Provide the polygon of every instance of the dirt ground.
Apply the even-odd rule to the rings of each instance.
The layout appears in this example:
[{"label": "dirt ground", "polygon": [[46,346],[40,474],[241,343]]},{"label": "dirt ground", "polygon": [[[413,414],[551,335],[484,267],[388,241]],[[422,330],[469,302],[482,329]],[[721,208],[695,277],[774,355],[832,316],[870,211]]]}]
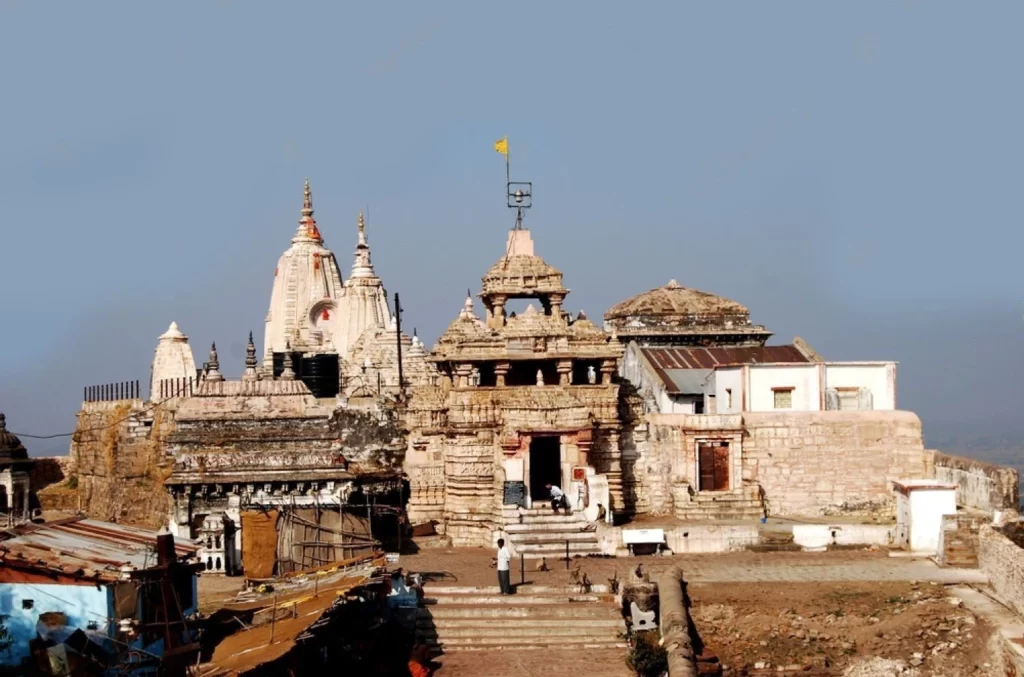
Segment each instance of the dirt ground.
[{"label": "dirt ground", "polygon": [[756,583],[715,583],[690,585],[689,592],[693,602],[692,617],[709,650],[718,655],[727,675],[741,675],[759,668],[775,671],[782,667],[804,670],[828,668],[828,673],[839,675],[852,666],[878,657],[902,662],[916,671],[905,674],[923,677],[978,677],[994,675],[986,647],[991,629],[947,595],[944,585],[929,583],[899,582],[866,583],[852,582],[768,584]]},{"label": "dirt ground", "polygon": [[[670,565],[681,565],[688,582],[694,620],[709,652],[718,655],[728,677],[780,674],[839,675],[854,677],[991,677],[1002,673],[988,663],[991,629],[951,597],[943,583],[977,584],[969,579],[978,572],[937,568],[928,561],[886,557],[886,553],[863,551],[813,553],[736,553],[671,557],[585,558],[573,561],[598,585],[615,576],[625,582],[638,565],[653,579]],[[579,672],[582,661],[591,677],[617,677],[630,674],[625,668],[625,652],[608,651],[586,657],[554,650],[537,653],[473,651],[442,656],[439,677],[482,675],[532,677],[536,666],[545,666],[536,677]],[[426,573],[429,585],[496,586],[496,573],[489,565],[492,554],[488,548],[424,550],[415,555],[403,555],[399,565],[407,571]],[[238,591],[242,579],[206,576],[200,578],[201,608],[207,612]],[[537,561],[525,561],[525,578],[528,585],[569,585],[570,576],[563,562],[548,562],[551,571],[537,571]],[[517,561],[512,576],[514,585],[521,580]]]}]

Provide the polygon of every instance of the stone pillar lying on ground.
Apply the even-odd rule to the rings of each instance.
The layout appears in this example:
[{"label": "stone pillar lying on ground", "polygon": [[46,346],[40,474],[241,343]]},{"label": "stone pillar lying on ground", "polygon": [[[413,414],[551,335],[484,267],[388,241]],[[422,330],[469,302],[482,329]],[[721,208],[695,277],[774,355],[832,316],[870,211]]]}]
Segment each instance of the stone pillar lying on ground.
[{"label": "stone pillar lying on ground", "polygon": [[674,566],[660,576],[658,582],[658,592],[660,600],[660,620],[663,645],[668,652],[669,677],[698,677],[697,657],[703,648],[695,645],[694,637],[691,633],[692,623],[689,614],[689,601],[685,589],[686,584],[680,567]]}]

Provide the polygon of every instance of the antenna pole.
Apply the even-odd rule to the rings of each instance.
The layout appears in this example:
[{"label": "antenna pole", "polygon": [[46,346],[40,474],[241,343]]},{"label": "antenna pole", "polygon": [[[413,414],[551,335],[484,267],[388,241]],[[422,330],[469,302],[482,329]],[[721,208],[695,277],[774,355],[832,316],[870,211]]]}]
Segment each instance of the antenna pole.
[{"label": "antenna pole", "polygon": [[401,316],[402,310],[399,299],[399,295],[396,291],[394,298],[396,322],[396,337],[399,391],[400,399],[404,399],[404,383],[402,353],[401,330]]}]

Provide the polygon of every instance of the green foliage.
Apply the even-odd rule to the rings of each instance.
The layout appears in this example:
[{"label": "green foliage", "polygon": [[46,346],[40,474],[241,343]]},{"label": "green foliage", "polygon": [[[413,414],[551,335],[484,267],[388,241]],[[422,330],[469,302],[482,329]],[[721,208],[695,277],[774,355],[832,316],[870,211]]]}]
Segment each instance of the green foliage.
[{"label": "green foliage", "polygon": [[79,480],[77,475],[73,475],[68,479],[67,484],[68,489],[76,490],[78,487]]},{"label": "green foliage", "polygon": [[660,677],[667,672],[668,668],[667,650],[658,644],[657,631],[650,632],[639,632],[633,634],[633,645],[626,658],[627,665],[633,670],[638,677]]}]

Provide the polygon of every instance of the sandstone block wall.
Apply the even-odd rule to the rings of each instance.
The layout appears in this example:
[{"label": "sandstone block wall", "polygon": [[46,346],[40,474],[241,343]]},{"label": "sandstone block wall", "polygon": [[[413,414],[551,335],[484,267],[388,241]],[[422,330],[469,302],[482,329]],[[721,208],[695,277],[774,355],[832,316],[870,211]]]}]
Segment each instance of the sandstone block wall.
[{"label": "sandstone block wall", "polygon": [[749,413],[743,415],[744,436],[742,462],[745,476],[760,484],[766,495],[771,513],[777,515],[808,515],[892,513],[894,502],[891,481],[899,479],[929,477],[929,460],[923,446],[921,422],[914,413],[897,411]]},{"label": "sandstone block wall", "polygon": [[173,413],[163,408],[148,410],[140,399],[117,402],[90,403],[79,412],[76,433],[72,438],[71,455],[75,470],[76,488],[81,509],[91,518],[154,528],[158,528],[166,523],[171,505],[170,498],[162,484],[171,468],[164,451],[164,439],[173,426]]},{"label": "sandstone block wall", "polygon": [[[988,524],[979,530],[979,550],[978,554],[979,566],[989,578],[990,583],[999,596],[1013,608],[1019,615],[1024,616],[1024,549],[997,529]],[[1006,528],[1024,531],[1019,526],[1014,525]]]},{"label": "sandstone block wall", "polygon": [[1010,509],[1017,510],[1019,502],[1019,478],[1016,470],[968,458],[952,456],[937,452],[934,454],[936,479],[957,485],[957,505],[987,511]]}]

